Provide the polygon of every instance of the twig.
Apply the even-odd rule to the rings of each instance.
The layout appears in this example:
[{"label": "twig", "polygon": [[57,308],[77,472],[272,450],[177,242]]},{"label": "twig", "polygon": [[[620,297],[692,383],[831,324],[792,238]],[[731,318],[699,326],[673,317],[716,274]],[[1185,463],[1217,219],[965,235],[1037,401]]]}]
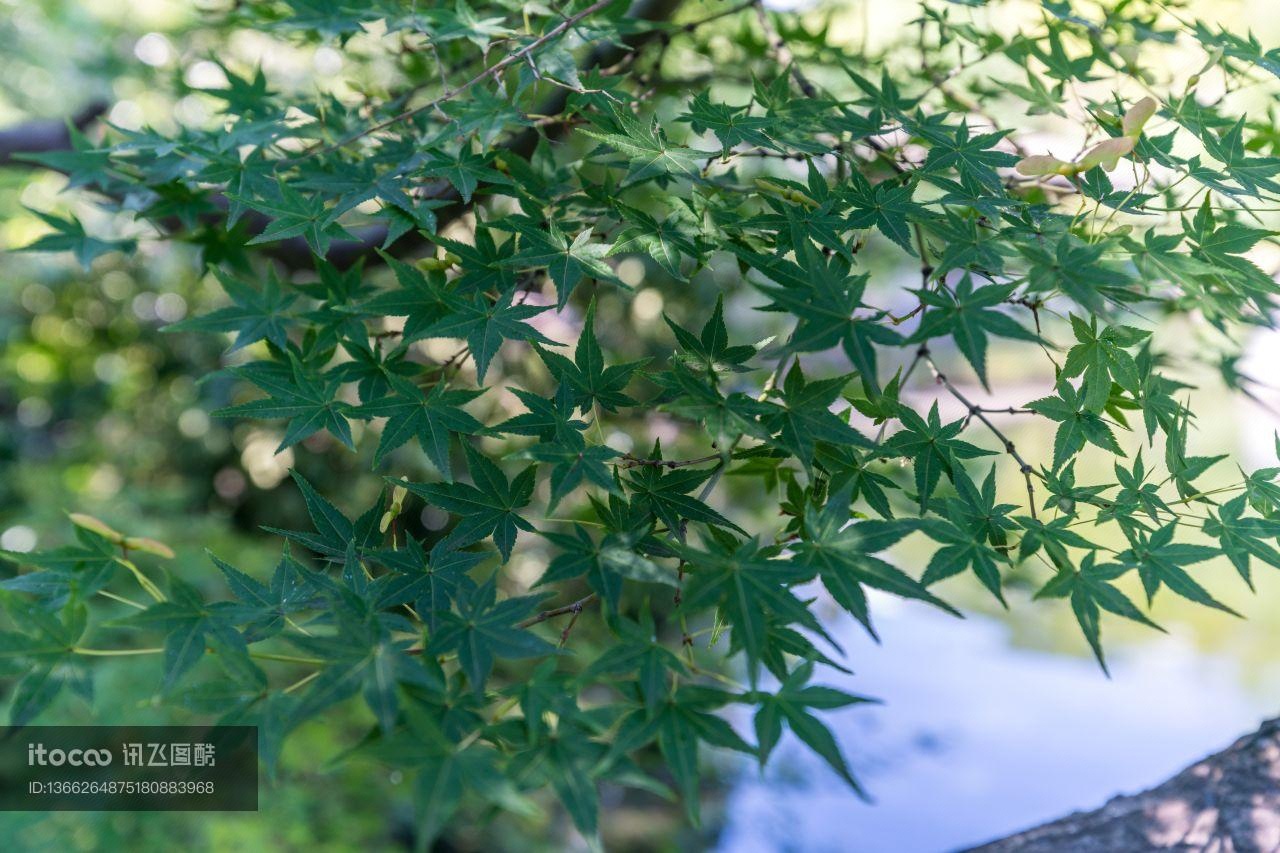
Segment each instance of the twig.
[{"label": "twig", "polygon": [[673,469],[701,464],[721,459],[723,455],[718,452],[701,457],[683,460],[668,460],[637,457],[629,453],[623,455],[621,467],[628,469],[639,467],[655,467]]},{"label": "twig", "polygon": [[1029,501],[1029,510],[1033,519],[1037,518],[1036,502],[1033,477],[1036,473],[1033,468],[1017,451],[1015,445],[992,421],[986,414],[987,410],[976,405],[952,384],[945,374],[941,372],[929,353],[927,347],[921,346],[919,352],[920,357],[928,364],[937,382],[943,386],[954,397],[967,408],[970,415],[979,419],[997,438],[1002,443],[1004,450],[1020,465],[1020,472],[1024,475]]},{"label": "twig", "polygon": [[577,615],[588,605],[596,600],[597,595],[592,593],[570,604],[560,607],[543,611],[519,623],[516,627],[527,628],[556,617],[570,613]]},{"label": "twig", "polygon": [[805,96],[812,99],[818,98],[818,90],[797,65],[794,56],[769,17],[762,3],[756,3],[756,9],[757,17],[779,64],[788,67],[794,80]]}]

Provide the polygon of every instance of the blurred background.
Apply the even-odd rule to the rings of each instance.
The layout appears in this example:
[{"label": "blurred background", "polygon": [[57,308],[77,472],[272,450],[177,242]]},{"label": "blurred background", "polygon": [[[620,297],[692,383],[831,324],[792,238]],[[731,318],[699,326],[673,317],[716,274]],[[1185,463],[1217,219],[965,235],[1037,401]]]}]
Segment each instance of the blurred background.
[{"label": "blurred background", "polygon": [[[829,714],[827,720],[875,803],[860,802],[813,754],[785,741],[765,775],[736,762],[723,764],[704,833],[682,829],[678,812],[660,804],[615,802],[606,821],[611,849],[939,851],[980,842],[1160,781],[1280,711],[1280,575],[1262,566],[1252,596],[1225,560],[1196,572],[1213,595],[1248,617],[1242,621],[1165,595],[1153,612],[1167,636],[1107,619],[1103,631],[1113,671],[1109,681],[1095,665],[1066,605],[1029,602],[1033,578],[1011,583],[1009,611],[1001,610],[967,577],[945,582],[941,594],[966,610],[966,620],[882,598],[872,602],[883,644],[872,644],[858,626],[819,603],[855,674],[827,673],[824,681],[885,702]],[[144,241],[134,257],[106,254],[83,269],[70,256],[0,253],[0,547],[17,552],[59,544],[69,535],[65,512],[91,512],[120,529],[168,541],[178,553],[173,571],[212,590],[220,586],[204,550],[260,576],[278,558],[278,540],[258,534],[259,526],[306,527],[305,511],[286,473],[295,466],[325,494],[348,494],[347,509],[371,499],[378,486],[366,458],[334,449],[322,436],[276,457],[280,433],[270,424],[220,422],[207,415],[236,393],[229,378],[194,381],[220,367],[222,346],[210,336],[164,334],[159,328],[217,304],[218,288],[201,270],[195,248]],[[35,118],[64,118],[95,99],[110,103],[109,120],[119,127],[202,125],[216,113],[216,101],[192,90],[224,85],[219,61],[244,71],[260,63],[274,86],[348,90],[350,62],[375,86],[382,57],[375,37],[346,46],[288,46],[255,32],[210,30],[197,6],[176,0],[0,1],[0,128]],[[23,849],[225,848],[339,850],[394,848],[405,840],[410,816],[403,780],[371,765],[330,762],[368,723],[356,710],[305,727],[287,743],[281,784],[262,788],[261,812],[252,815],[10,814],[0,816],[0,833]],[[1156,348],[1168,353],[1176,377],[1197,386],[1193,410],[1202,413],[1191,447],[1199,454],[1227,453],[1245,469],[1274,465],[1280,393],[1266,386],[1280,358],[1280,338],[1270,334],[1228,343],[1188,319],[1157,326]],[[26,245],[48,229],[26,209],[74,211],[91,233],[136,236],[141,230],[70,193],[58,173],[0,167],[0,249]],[[620,350],[631,326],[643,330],[640,354],[663,356],[662,311],[680,320],[705,316],[715,288],[674,288],[637,263],[619,274],[640,289],[633,302],[602,307],[601,324]],[[92,705],[61,703],[43,722],[161,722],[173,709],[137,700],[137,681],[157,682],[156,663],[140,659],[104,670]],[[847,1],[824,5],[840,38],[877,52],[901,40],[918,4]],[[1272,0],[1196,0],[1190,12],[1275,46],[1280,28]],[[1011,360],[993,343],[990,359],[994,397],[965,388],[995,406],[1018,406],[1046,392],[1046,366]],[[500,825],[451,839],[458,849],[520,848],[536,836],[553,850],[571,836],[564,825]],[[885,307],[908,307],[916,274],[890,250],[869,254]],[[1220,373],[1192,363],[1191,355],[1233,354],[1243,345],[1245,357],[1234,369],[1260,380],[1256,401],[1226,391]],[[996,97],[990,111],[1050,148],[1070,130],[1051,117],[1004,116]],[[741,288],[729,300],[730,328],[772,333],[751,289]],[[1053,435],[1024,419],[1002,423],[1021,448],[1048,448]],[[1234,465],[1223,462],[1205,487],[1233,481]],[[914,572],[924,556],[907,546],[896,558]],[[926,405],[935,390],[919,382],[909,392]],[[1001,490],[1016,496],[1020,481],[1010,468]],[[963,414],[946,399],[938,400],[948,421]],[[1264,248],[1257,260],[1266,270],[1280,265]],[[1079,469],[1085,482],[1110,473]],[[422,527],[441,526],[427,512]]]}]

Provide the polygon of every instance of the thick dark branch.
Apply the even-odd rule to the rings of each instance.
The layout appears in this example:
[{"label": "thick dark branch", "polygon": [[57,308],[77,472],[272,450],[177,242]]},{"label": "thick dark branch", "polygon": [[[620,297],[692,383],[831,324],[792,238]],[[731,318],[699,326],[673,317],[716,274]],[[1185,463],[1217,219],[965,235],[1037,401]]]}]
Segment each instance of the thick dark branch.
[{"label": "thick dark branch", "polygon": [[1155,788],[1139,794],[1116,797],[1096,811],[1077,813],[976,848],[969,853],[1110,853],[1114,851],[1247,851],[1276,850],[1280,841],[1280,720],[1270,720],[1226,749],[1195,764]]},{"label": "thick dark branch", "polygon": [[[45,119],[32,121],[0,131],[0,166],[16,164],[13,155],[23,153],[40,153],[70,150],[71,140],[67,122],[61,119]],[[71,118],[70,124],[79,130],[83,130],[107,110],[108,105],[102,101],[95,101],[83,108]]]}]

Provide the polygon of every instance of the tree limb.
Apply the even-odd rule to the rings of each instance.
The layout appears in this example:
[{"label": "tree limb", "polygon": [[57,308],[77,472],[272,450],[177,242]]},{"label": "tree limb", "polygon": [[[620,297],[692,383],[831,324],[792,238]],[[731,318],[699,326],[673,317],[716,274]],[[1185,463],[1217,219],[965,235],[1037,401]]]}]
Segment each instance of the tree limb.
[{"label": "tree limb", "polygon": [[972,849],[969,853],[1110,853],[1114,851],[1250,851],[1280,849],[1280,720],[1274,718],[1222,751],[1201,760],[1165,782],[1143,793],[1115,797],[1098,810],[1077,813]]},{"label": "tree limb", "polygon": [[[0,167],[19,163],[12,156],[21,153],[38,153],[71,150],[71,140],[67,122],[60,119],[44,119],[23,123],[0,131]],[[83,108],[70,119],[70,125],[82,131],[108,110],[106,101],[94,101]],[[35,165],[25,163],[21,165]]]}]

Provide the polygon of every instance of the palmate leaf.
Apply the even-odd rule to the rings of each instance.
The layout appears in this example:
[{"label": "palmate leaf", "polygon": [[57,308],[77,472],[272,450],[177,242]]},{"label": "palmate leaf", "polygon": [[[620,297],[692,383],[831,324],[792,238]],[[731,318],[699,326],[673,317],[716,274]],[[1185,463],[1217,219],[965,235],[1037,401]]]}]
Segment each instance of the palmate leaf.
[{"label": "palmate leaf", "polygon": [[517,659],[555,654],[556,647],[526,630],[516,627],[515,623],[532,614],[546,595],[533,595],[496,601],[495,575],[472,591],[459,593],[457,601],[458,614],[443,614],[440,626],[431,638],[431,647],[434,653],[457,651],[462,669],[467,676],[473,691],[478,693],[483,690],[496,658]]},{"label": "palmate leaf", "polygon": [[582,128],[581,133],[602,143],[628,158],[629,166],[622,184],[630,185],[657,177],[672,177],[695,178],[700,174],[702,161],[718,152],[699,150],[670,143],[657,123],[647,124],[630,111],[611,105],[608,121],[600,130]]},{"label": "palmate leaf", "polygon": [[274,571],[269,584],[265,584],[239,570],[210,553],[210,558],[223,574],[229,588],[243,606],[243,611],[234,614],[235,624],[244,625],[243,634],[246,642],[251,643],[276,635],[284,629],[286,621],[291,615],[314,607],[319,599],[317,586],[309,576],[309,572],[292,558],[287,541],[282,556]]},{"label": "palmate leaf", "polygon": [[535,228],[531,226],[519,226],[522,249],[508,260],[509,264],[516,268],[545,267],[557,290],[557,307],[563,309],[576,286],[585,278],[608,282],[625,287],[604,259],[610,254],[611,245],[591,242],[592,228],[587,228],[571,238],[562,232],[556,222],[551,222],[548,228]]},{"label": "palmate leaf", "polygon": [[180,332],[193,331],[216,332],[235,332],[236,336],[228,352],[233,352],[261,340],[267,340],[282,350],[288,347],[288,330],[296,319],[287,311],[296,300],[296,295],[284,292],[273,267],[269,272],[261,290],[216,267],[214,273],[233,304],[206,314],[180,321],[165,327],[165,331]]},{"label": "palmate leaf", "polygon": [[459,483],[429,484],[398,481],[400,485],[447,511],[460,517],[457,525],[449,535],[449,541],[456,547],[462,547],[492,537],[504,560],[509,559],[519,530],[534,531],[533,526],[516,512],[529,504],[533,493],[536,465],[527,467],[511,480],[493,463],[469,445],[464,445],[468,466],[474,485]]},{"label": "palmate leaf", "polygon": [[689,572],[680,606],[691,611],[715,603],[731,629],[733,637],[746,654],[750,679],[755,683],[759,665],[768,651],[767,617],[771,615],[799,625],[824,637],[826,633],[808,608],[788,587],[808,579],[812,575],[806,568],[792,561],[773,559],[754,542],[732,543],[712,538],[706,551],[683,546],[677,549]]},{"label": "palmate leaf", "polygon": [[[743,532],[739,527],[701,500],[690,495],[691,491],[704,483],[713,474],[713,470],[688,467],[674,469],[658,464],[646,464],[634,469],[625,479],[626,487],[633,495],[637,506],[651,513],[672,531],[683,531],[688,522],[720,526]],[[661,443],[657,442],[648,458],[655,463],[663,459]]]},{"label": "palmate leaf", "polygon": [[758,702],[754,723],[758,744],[757,748],[759,763],[763,767],[781,735],[783,722],[804,743],[825,761],[856,793],[865,798],[865,793],[850,771],[835,739],[828,728],[811,713],[810,709],[831,710],[876,700],[847,693],[832,688],[809,684],[814,668],[813,661],[806,661],[795,668],[773,694],[759,692],[747,695],[743,700]]},{"label": "palmate leaf", "polygon": [[1012,285],[988,285],[974,289],[972,277],[966,273],[953,289],[922,289],[916,292],[925,308],[918,330],[908,339],[909,343],[923,342],[935,337],[949,334],[977,374],[984,387],[989,389],[986,373],[988,334],[1023,341],[1038,341],[1038,336],[1022,326],[1014,319],[995,308],[1010,298],[1016,287]]},{"label": "palmate leaf", "polygon": [[879,449],[879,455],[887,457],[902,456],[912,461],[918,498],[921,507],[926,507],[943,473],[954,480],[954,471],[961,461],[995,453],[958,438],[964,427],[963,420],[942,425],[936,402],[931,408],[926,419],[906,407],[899,406],[897,415],[904,429],[892,435]]},{"label": "palmate leaf", "polygon": [[1027,404],[1027,409],[1059,423],[1054,442],[1053,469],[1058,469],[1069,459],[1081,451],[1087,442],[1118,456],[1125,455],[1108,426],[1099,415],[1087,410],[1085,406],[1085,400],[1070,383],[1061,380],[1057,386],[1057,396],[1041,398]]},{"label": "palmate leaf", "polygon": [[124,625],[156,629],[165,632],[163,660],[164,686],[170,688],[205,656],[207,648],[212,649],[230,677],[247,685],[261,687],[266,686],[266,676],[250,658],[246,639],[234,625],[240,609],[229,602],[207,603],[196,588],[178,578],[170,578],[168,598],[122,621]]},{"label": "palmate leaf", "polygon": [[276,195],[272,198],[231,196],[233,201],[271,217],[271,223],[259,234],[250,240],[250,244],[268,243],[299,236],[303,237],[313,252],[322,257],[327,254],[331,242],[334,238],[347,236],[346,230],[336,223],[332,222],[322,200],[315,196],[307,197],[285,183],[281,182],[276,185]]},{"label": "palmate leaf", "polygon": [[448,313],[438,316],[418,332],[418,337],[448,337],[465,339],[476,365],[477,380],[483,382],[488,369],[504,340],[519,340],[548,345],[556,344],[524,321],[546,311],[548,306],[514,303],[515,290],[508,290],[493,301],[479,294],[466,301],[452,296],[448,303]]},{"label": "palmate leaf", "polygon": [[867,521],[851,524],[849,490],[834,494],[821,511],[809,506],[805,516],[805,536],[793,548],[796,562],[816,573],[837,603],[857,619],[873,638],[878,638],[873,627],[863,586],[868,586],[906,598],[924,601],[955,615],[960,615],[952,607],[930,593],[925,586],[888,562],[873,555],[875,551],[884,549],[916,529],[917,525],[911,520],[887,522]]},{"label": "palmate leaf", "polygon": [[1117,555],[1116,562],[1126,567],[1137,569],[1149,602],[1161,588],[1166,586],[1176,594],[1194,602],[1238,616],[1234,610],[1218,601],[1186,571],[1186,567],[1214,558],[1221,553],[1218,549],[1203,545],[1174,542],[1176,524],[1167,524],[1149,535],[1141,532],[1134,534],[1131,547]]},{"label": "palmate leaf", "polygon": [[638,532],[610,533],[597,543],[583,526],[575,525],[573,534],[547,532],[542,534],[560,549],[538,581],[537,586],[583,577],[613,611],[620,605],[623,580],[677,586],[677,575],[639,553],[636,545],[646,537]]},{"label": "palmate leaf", "polygon": [[291,531],[270,527],[264,528],[331,560],[344,561],[351,547],[360,552],[375,546],[379,537],[378,522],[383,507],[381,499],[353,522],[344,515],[331,503],[318,493],[312,485],[295,470],[290,472],[302,495],[316,532]]},{"label": "palmate leaf", "polygon": [[773,436],[772,442],[796,457],[809,469],[813,467],[816,442],[824,442],[837,445],[871,446],[870,442],[849,425],[847,419],[833,413],[830,409],[851,377],[844,376],[812,381],[806,380],[797,360],[786,376],[776,404],[760,418]]},{"label": "palmate leaf", "polygon": [[730,345],[728,331],[724,318],[723,295],[719,295],[714,309],[697,335],[677,324],[668,317],[663,318],[674,335],[680,350],[680,362],[696,367],[711,378],[723,372],[741,372],[747,370],[743,363],[756,354],[756,348],[746,345]]},{"label": "palmate leaf", "polygon": [[73,217],[64,218],[34,210],[30,210],[47,225],[54,229],[54,233],[45,235],[22,247],[19,251],[34,252],[71,252],[85,271],[97,257],[116,251],[131,253],[136,246],[135,240],[104,240],[88,235],[79,220]]},{"label": "palmate leaf", "polygon": [[721,103],[712,103],[709,91],[703,91],[693,97],[688,106],[688,111],[679,117],[679,121],[688,122],[695,133],[703,133],[710,130],[722,144],[722,153],[726,153],[737,145],[748,144],[776,150],[777,146],[767,134],[774,122],[767,118],[749,115],[749,106],[736,107]]},{"label": "palmate leaf", "polygon": [[426,392],[407,380],[393,376],[388,379],[391,394],[370,402],[352,411],[357,416],[388,418],[374,457],[375,464],[381,462],[389,452],[415,438],[445,480],[452,482],[451,447],[453,434],[474,435],[483,429],[483,425],[461,407],[483,394],[484,390],[449,389],[443,381],[436,383]]},{"label": "palmate leaf", "polygon": [[1069,567],[1064,567],[1036,593],[1036,598],[1069,598],[1074,615],[1101,668],[1109,675],[1101,644],[1100,611],[1103,610],[1159,630],[1164,631],[1142,613],[1124,594],[1111,583],[1132,569],[1128,566],[1118,563],[1097,564],[1094,553],[1085,556],[1078,571]]},{"label": "palmate leaf", "polygon": [[[773,300],[769,310],[784,311],[796,317],[798,321],[787,346],[796,352],[819,351],[840,345],[872,393],[879,391],[875,345],[901,344],[902,338],[896,332],[871,318],[854,316],[857,310],[864,307],[862,300],[868,280],[866,275],[851,275],[848,262],[839,256],[823,257],[804,234],[797,234],[793,239],[796,262],[775,256],[762,255],[744,247],[733,246],[739,258],[782,286],[759,288]],[[792,220],[791,231],[799,231],[799,224]]]},{"label": "palmate leaf", "polygon": [[1250,569],[1250,557],[1255,558],[1273,567],[1280,568],[1280,553],[1269,541],[1274,542],[1280,534],[1280,520],[1260,517],[1244,517],[1246,495],[1240,495],[1223,504],[1215,516],[1206,520],[1203,529],[1206,535],[1216,538],[1223,553],[1252,589],[1253,585]]},{"label": "palmate leaf", "polygon": [[574,403],[585,413],[597,404],[606,411],[612,412],[621,407],[634,405],[635,401],[624,392],[634,373],[646,364],[648,359],[606,366],[603,352],[595,333],[595,320],[596,302],[594,297],[588,307],[583,323],[583,331],[576,346],[573,361],[537,346],[537,352],[558,382],[571,388],[574,395]]},{"label": "palmate leaf", "polygon": [[1141,380],[1136,360],[1126,351],[1149,337],[1150,332],[1125,326],[1108,326],[1099,334],[1096,317],[1087,323],[1081,318],[1071,314],[1072,328],[1078,343],[1069,350],[1061,374],[1065,379],[1083,375],[1081,388],[1084,410],[1100,414],[1110,398],[1112,381],[1135,396],[1140,393]]},{"label": "palmate leaf", "polygon": [[267,393],[269,397],[219,409],[213,412],[214,417],[248,417],[262,419],[286,419],[288,423],[277,452],[287,449],[322,429],[327,431],[347,447],[355,450],[348,418],[353,414],[353,407],[337,398],[338,379],[331,374],[319,375],[305,365],[291,352],[287,363],[261,361],[230,369],[232,374],[252,382]]},{"label": "palmate leaf", "polygon": [[643,706],[622,717],[611,754],[619,755],[656,741],[660,752],[680,794],[687,816],[695,825],[699,822],[700,814],[698,746],[700,742],[748,754],[756,753],[717,712],[737,697],[733,694],[711,687],[688,685],[677,689],[655,714],[649,714]]},{"label": "palmate leaf", "polygon": [[847,228],[862,229],[875,228],[913,257],[918,253],[912,245],[911,224],[928,218],[928,210],[912,201],[915,190],[914,182],[900,183],[893,181],[884,181],[873,187],[860,172],[851,173],[848,185],[844,188],[840,199],[852,207],[845,223]]}]

